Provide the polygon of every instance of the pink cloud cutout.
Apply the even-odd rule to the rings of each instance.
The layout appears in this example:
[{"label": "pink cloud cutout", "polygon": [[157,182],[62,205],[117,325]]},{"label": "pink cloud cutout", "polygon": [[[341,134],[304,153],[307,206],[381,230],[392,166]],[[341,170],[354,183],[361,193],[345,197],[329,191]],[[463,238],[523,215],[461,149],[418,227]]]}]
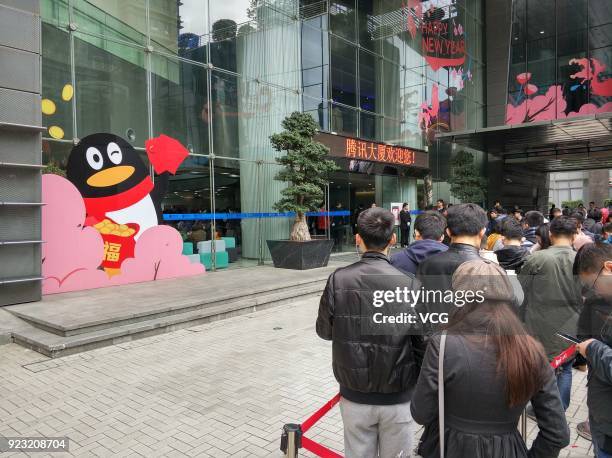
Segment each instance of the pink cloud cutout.
[{"label": "pink cloud cutout", "polygon": [[85,217],[85,205],[79,192],[70,181],[57,175],[45,174],[42,178],[42,190],[44,206],[42,212],[42,236],[43,240],[42,253],[43,294],[47,294],[96,288],[122,284],[193,275],[204,273],[204,266],[199,263],[191,263],[189,259],[182,255],[182,240],[180,235],[174,228],[167,226],[158,226],[151,228],[143,233],[136,244],[135,257],[123,261],[121,273],[111,278],[100,268],[104,253],[103,239],[95,228],[84,225]]}]

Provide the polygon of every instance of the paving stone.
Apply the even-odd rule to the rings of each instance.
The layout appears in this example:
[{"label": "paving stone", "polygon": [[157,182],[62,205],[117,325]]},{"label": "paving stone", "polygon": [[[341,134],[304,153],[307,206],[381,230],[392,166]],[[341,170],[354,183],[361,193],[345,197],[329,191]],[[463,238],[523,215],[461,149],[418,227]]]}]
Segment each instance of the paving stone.
[{"label": "paving stone", "polygon": [[[142,340],[52,360],[13,344],[0,346],[0,435],[19,436],[29,432],[51,436],[64,434],[71,439],[70,456],[137,456],[260,457],[281,456],[279,445],[282,424],[289,422],[301,422],[338,391],[331,369],[331,346],[316,336],[313,325],[316,318],[318,299],[305,299],[283,306]],[[566,414],[572,431],[572,443],[560,456],[583,458],[592,454],[591,444],[575,434],[575,426],[586,418],[586,373],[574,372],[572,403]],[[340,452],[343,448],[343,434],[340,414],[337,408],[327,414],[307,435]],[[528,420],[528,444],[537,435],[537,424]],[[308,451],[302,451],[301,456],[313,457]],[[423,431],[419,426],[414,434],[418,437]]]}]

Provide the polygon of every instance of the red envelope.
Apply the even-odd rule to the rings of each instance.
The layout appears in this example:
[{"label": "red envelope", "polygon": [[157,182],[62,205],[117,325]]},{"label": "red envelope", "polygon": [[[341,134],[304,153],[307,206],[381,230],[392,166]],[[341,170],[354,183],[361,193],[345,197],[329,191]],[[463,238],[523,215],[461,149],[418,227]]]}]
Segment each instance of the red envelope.
[{"label": "red envelope", "polygon": [[174,175],[180,165],[189,154],[187,149],[177,140],[163,134],[158,137],[150,139],[145,141],[145,146],[148,157],[154,169],[157,174],[168,172]]}]

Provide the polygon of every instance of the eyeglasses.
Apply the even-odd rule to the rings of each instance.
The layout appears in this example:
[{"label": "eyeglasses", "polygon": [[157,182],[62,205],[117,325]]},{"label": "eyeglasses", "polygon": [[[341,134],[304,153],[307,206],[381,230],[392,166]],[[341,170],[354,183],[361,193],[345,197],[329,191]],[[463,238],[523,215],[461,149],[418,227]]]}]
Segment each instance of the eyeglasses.
[{"label": "eyeglasses", "polygon": [[605,267],[606,266],[602,266],[597,275],[595,279],[590,287],[591,290],[595,290],[595,286],[601,275]]}]

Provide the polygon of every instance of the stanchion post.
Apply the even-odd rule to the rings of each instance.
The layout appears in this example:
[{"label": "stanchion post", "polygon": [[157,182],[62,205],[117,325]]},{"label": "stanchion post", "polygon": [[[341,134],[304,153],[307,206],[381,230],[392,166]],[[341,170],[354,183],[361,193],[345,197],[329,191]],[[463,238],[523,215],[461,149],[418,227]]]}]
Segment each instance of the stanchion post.
[{"label": "stanchion post", "polygon": [[301,446],[301,440],[302,434],[301,425],[297,424],[285,424],[283,427],[283,432],[282,432],[280,449],[284,454],[285,458],[298,458],[298,451]]}]

